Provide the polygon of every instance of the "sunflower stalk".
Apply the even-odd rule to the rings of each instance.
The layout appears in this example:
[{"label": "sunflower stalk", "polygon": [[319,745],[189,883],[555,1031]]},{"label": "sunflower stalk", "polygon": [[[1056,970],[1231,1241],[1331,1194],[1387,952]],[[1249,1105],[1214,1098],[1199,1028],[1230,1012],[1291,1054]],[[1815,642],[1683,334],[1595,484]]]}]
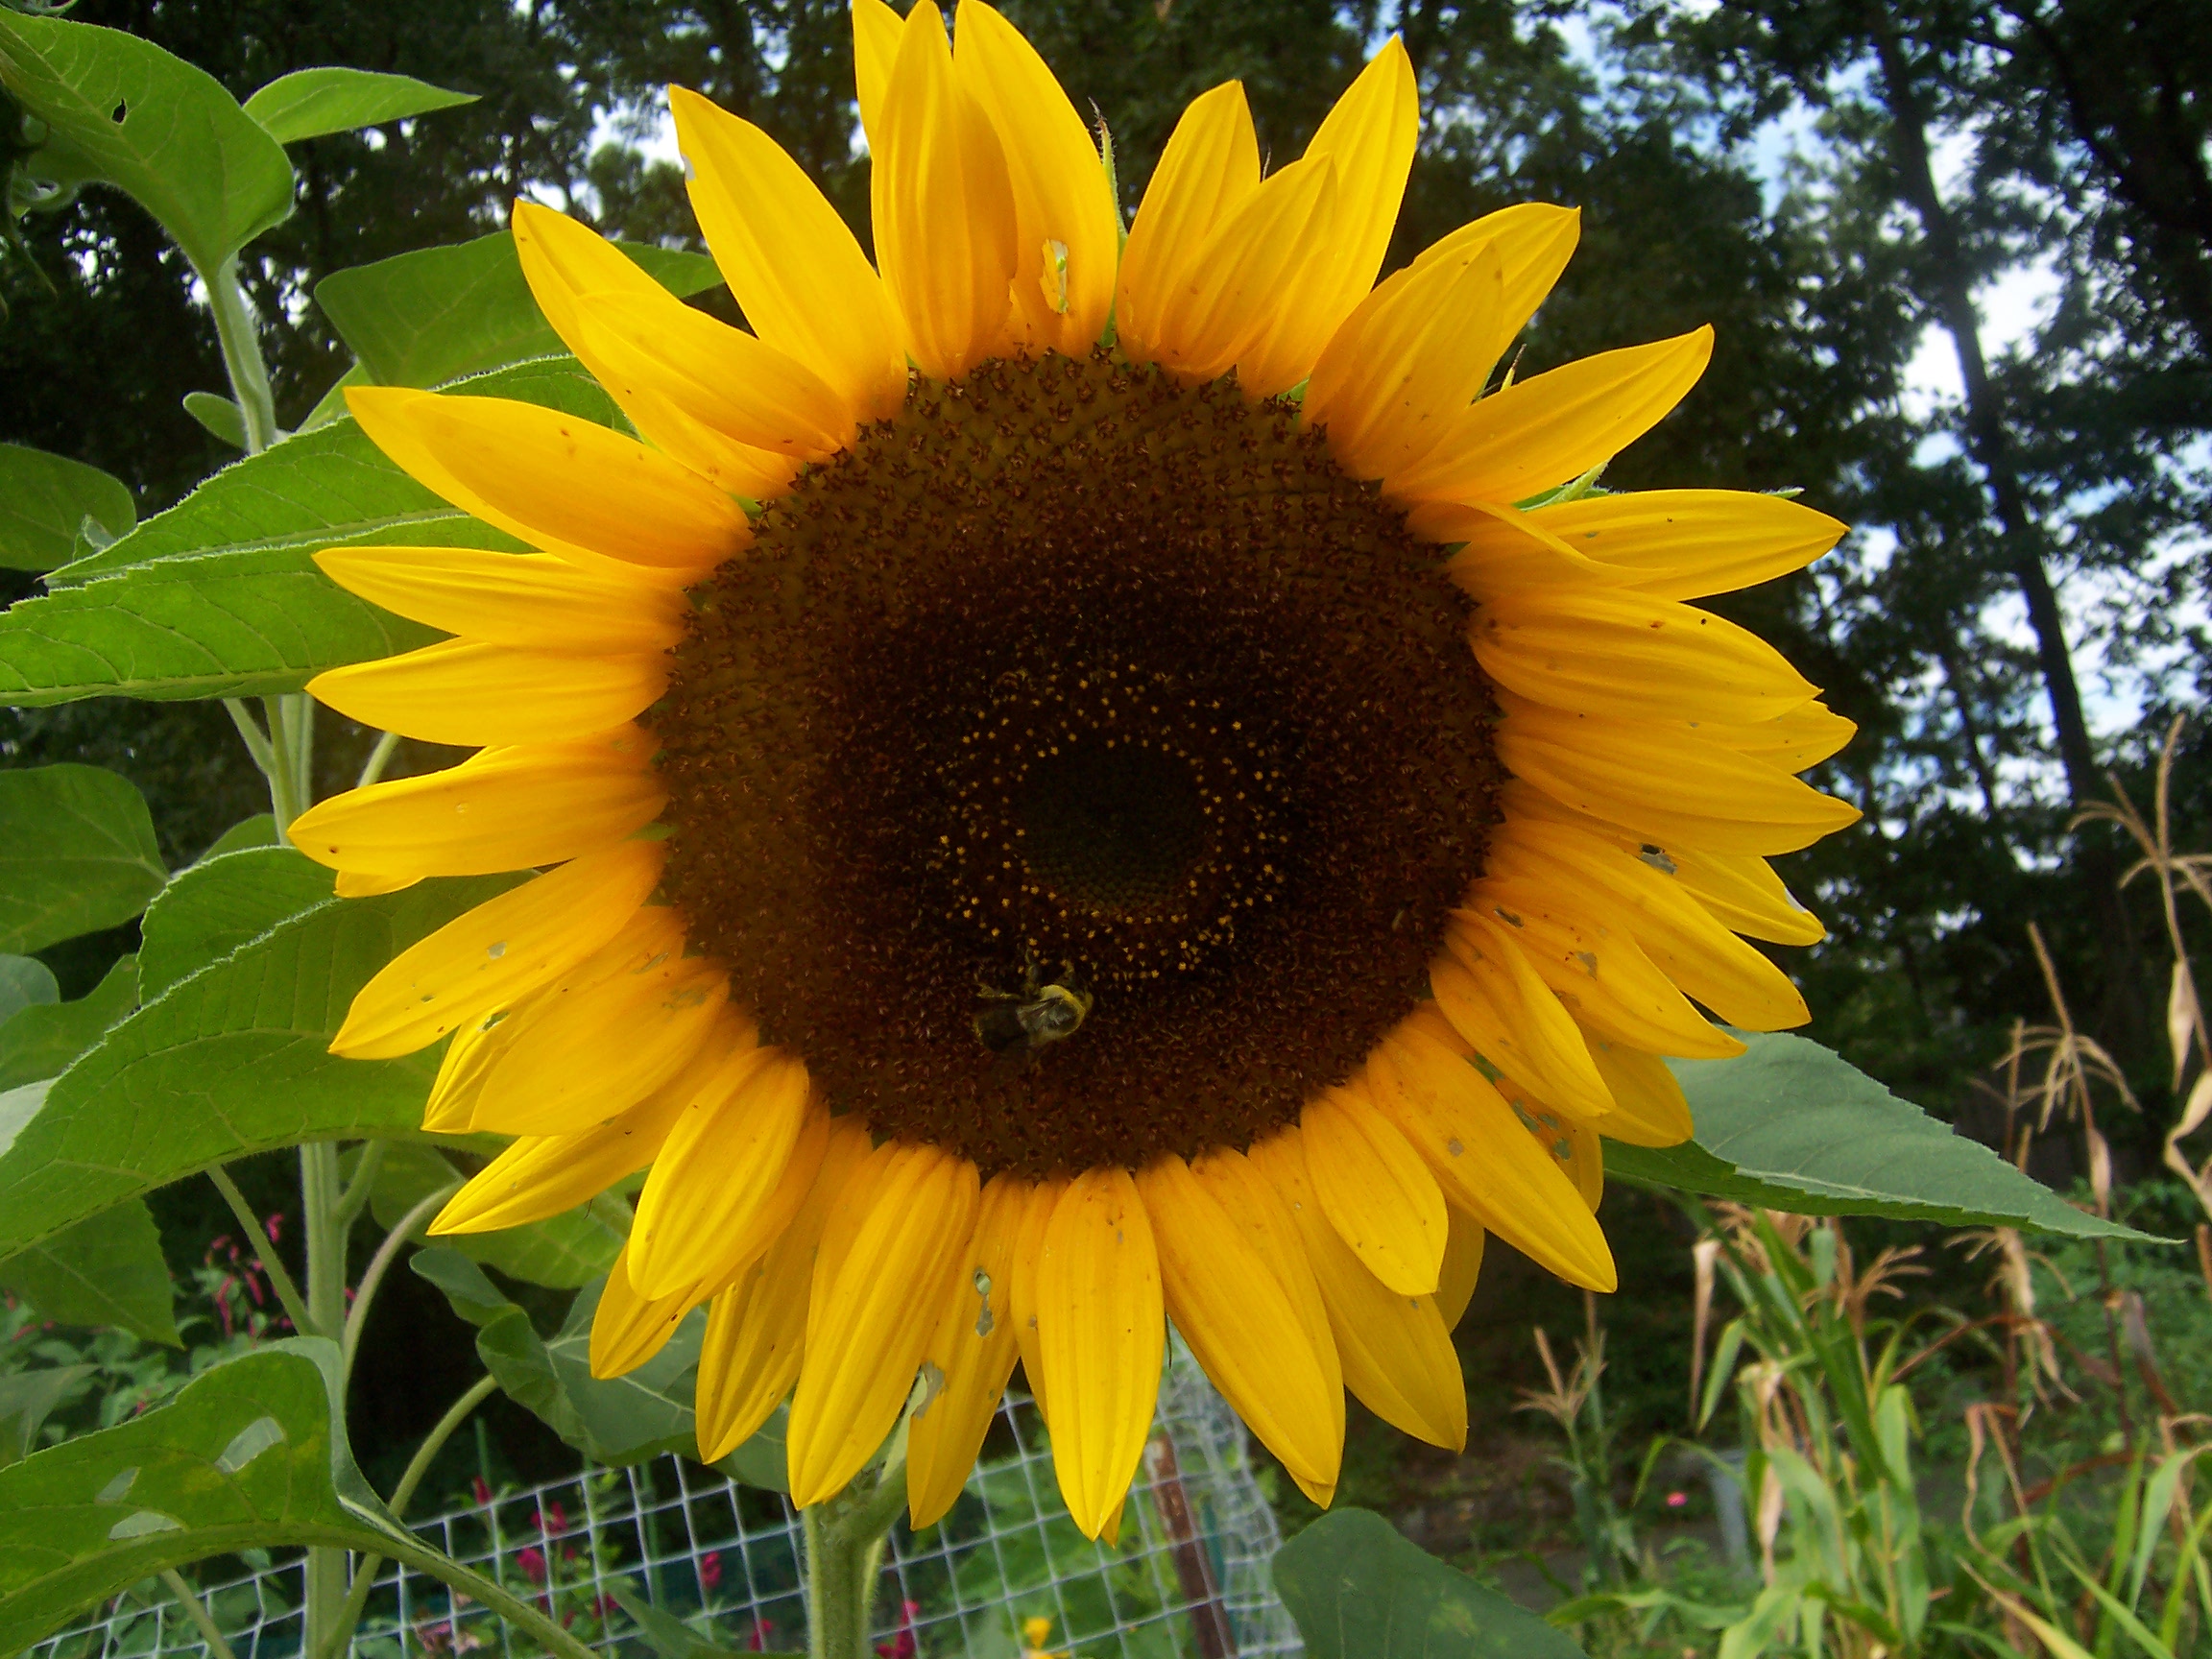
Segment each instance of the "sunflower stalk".
[{"label": "sunflower stalk", "polygon": [[887,1446],[885,1455],[872,1470],[864,1470],[845,1491],[823,1504],[801,1509],[805,1542],[809,1659],[870,1659],[871,1609],[889,1532],[906,1507],[905,1470],[910,1405]]}]

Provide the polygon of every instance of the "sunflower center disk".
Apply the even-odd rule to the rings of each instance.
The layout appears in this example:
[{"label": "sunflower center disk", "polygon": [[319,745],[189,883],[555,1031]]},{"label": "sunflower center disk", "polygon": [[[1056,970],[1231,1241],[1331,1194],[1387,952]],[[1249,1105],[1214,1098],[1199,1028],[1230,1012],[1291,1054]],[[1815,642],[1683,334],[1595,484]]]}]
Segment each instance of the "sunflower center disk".
[{"label": "sunflower center disk", "polygon": [[[733,998],[805,1060],[838,1110],[862,1112],[877,1134],[947,1145],[982,1166],[1044,1173],[1248,1143],[1294,1118],[1311,1093],[1346,1078],[1420,994],[1448,911],[1478,872],[1498,779],[1487,732],[1494,706],[1464,637],[1469,609],[1395,511],[1339,471],[1286,404],[1246,402],[1231,384],[1191,389],[1099,356],[995,361],[951,387],[918,382],[905,407],[765,510],[753,547],[700,585],[665,701],[651,714],[671,796],[669,889],[700,944],[730,964]],[[974,1018],[1057,982],[1094,998],[1078,1029],[1030,1051],[993,1053]]]}]

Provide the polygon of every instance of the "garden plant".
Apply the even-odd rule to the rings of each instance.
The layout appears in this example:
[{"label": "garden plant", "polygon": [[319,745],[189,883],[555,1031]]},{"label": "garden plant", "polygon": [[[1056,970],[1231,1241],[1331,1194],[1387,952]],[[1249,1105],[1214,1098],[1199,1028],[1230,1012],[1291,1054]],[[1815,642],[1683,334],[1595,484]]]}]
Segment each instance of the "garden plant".
[{"label": "garden plant", "polygon": [[[440,1580],[507,1622],[517,1651],[714,1651],[644,1590],[567,1600],[544,1553],[522,1585],[454,1560],[406,1523],[436,1459],[501,1394],[598,1468],[681,1451],[796,1507],[811,1655],[914,1650],[879,1592],[886,1537],[1008,1496],[976,1458],[1019,1365],[1080,1538],[1114,1543],[1149,1437],[1170,1327],[1318,1520],[1280,1551],[1274,1580],[1314,1654],[1551,1653],[1708,1631],[1720,1650],[1903,1655],[2031,1637],[2054,1652],[2178,1654],[2212,1614],[2192,1415],[2176,1404],[2124,1434],[2108,1524],[2031,1497],[2021,1395],[2065,1386],[2031,1259],[2044,1245],[2095,1252],[2117,1346],[2144,1359],[2112,1253],[2172,1251],[2116,1206],[2097,1120],[2126,1074],[2071,1024],[2019,1032],[2013,1070],[2051,1067],[2028,1116],[2076,1126],[2093,1179],[2075,1204],[1801,1036],[1808,1006],[1778,960],[1824,933],[1767,862],[1850,829],[1860,809],[1799,780],[1854,733],[1774,647],[1699,602],[1802,569],[1844,532],[1790,487],[1608,490],[1606,469],[1692,392],[1714,348],[1706,327],[1520,374],[1514,347],[1578,245],[1575,209],[1532,201],[1478,216],[1383,272],[1422,120],[1407,46],[1380,35],[1300,156],[1263,157],[1238,81],[1191,99],[1147,178],[1131,178],[1023,35],[982,0],[852,7],[871,248],[763,128],[679,84],[667,104],[706,254],[622,241],[526,198],[500,231],[327,275],[311,295],[353,360],[295,428],[280,427],[250,267],[300,197],[299,146],[461,108],[462,93],[337,65],[292,71],[243,99],[150,40],[32,6],[0,8],[0,133],[10,221],[119,190],[161,226],[215,324],[228,384],[186,404],[237,456],[144,523],[119,480],[67,457],[0,445],[0,562],[43,583],[0,615],[0,704],[221,701],[270,804],[175,870],[132,782],[78,762],[0,769],[0,1262],[15,1325],[103,1329],[0,1373],[0,1653],[128,1592],[171,1597],[219,1659],[234,1659],[195,1567],[256,1552],[303,1560],[302,1653],[347,1655],[386,1561]],[[1547,1623],[1335,1497],[1351,1398],[1416,1440],[1464,1450],[1468,1398],[1454,1340],[1493,1239],[1590,1296],[1581,1364],[1543,1403],[1568,1437],[1590,1578]],[[1696,1421],[1735,1399],[1762,1578],[1740,1599],[1664,1583],[1623,1500],[1596,1300],[1620,1283],[1598,1209],[1608,1181],[1672,1195],[1702,1231],[1703,1315],[1729,1293]],[[402,1276],[431,1285],[471,1328],[482,1367],[380,1490],[358,1468],[347,1430],[375,1310]],[[1842,1215],[1980,1229],[2011,1298],[1989,1321],[1884,1319],[1909,1251],[1856,1262]],[[2014,1396],[1972,1410],[1964,1532],[1936,1539],[1916,1468],[1912,1371],[1971,1338],[2001,1358]],[[2173,1173],[2204,1195],[2184,1142],[2212,1110],[2181,912],[2204,870],[2171,846],[2162,774],[2152,818],[2118,800],[2172,933]],[[209,1340],[177,1367],[178,1305],[148,1198],[204,1181],[233,1219],[190,1303]],[[43,953],[124,926],[136,947],[67,1001]],[[361,758],[334,790],[318,741]]]}]

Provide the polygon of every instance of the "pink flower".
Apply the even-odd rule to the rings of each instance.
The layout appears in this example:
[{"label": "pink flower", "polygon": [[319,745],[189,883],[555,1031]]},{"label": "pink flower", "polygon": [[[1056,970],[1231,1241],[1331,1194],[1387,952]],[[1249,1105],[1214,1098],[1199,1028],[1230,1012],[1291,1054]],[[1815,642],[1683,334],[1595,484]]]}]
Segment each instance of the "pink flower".
[{"label": "pink flower", "polygon": [[1686,1506],[1689,1502],[1688,1494],[1678,1490],[1670,1492],[1666,1495],[1665,1503],[1670,1509],[1678,1509]]},{"label": "pink flower", "polygon": [[750,1651],[765,1651],[773,1639],[775,1624],[773,1621],[763,1618],[756,1621],[747,1645]]},{"label": "pink flower", "polygon": [[567,1528],[568,1524],[563,1505],[556,1501],[548,1504],[534,1514],[533,1522],[541,1531],[554,1536],[562,1535]]},{"label": "pink flower", "polygon": [[517,1553],[516,1561],[532,1584],[543,1585],[547,1577],[547,1563],[545,1555],[535,1546],[524,1547]]},{"label": "pink flower", "polygon": [[471,1479],[471,1489],[475,1502],[480,1505],[488,1505],[492,1501],[492,1490],[486,1479],[480,1475]]},{"label": "pink flower", "polygon": [[271,1214],[265,1221],[265,1231],[271,1243],[280,1242],[281,1234],[280,1229],[284,1218],[282,1213],[278,1212]]},{"label": "pink flower", "polygon": [[902,1602],[901,1621],[893,1642],[876,1644],[876,1651],[880,1659],[915,1659],[917,1646],[912,1627],[913,1617],[921,1610],[919,1602],[909,1599]]},{"label": "pink flower", "polygon": [[697,1572],[703,1594],[709,1593],[718,1588],[722,1578],[722,1568],[721,1551],[715,1551],[707,1553],[699,1559]]}]

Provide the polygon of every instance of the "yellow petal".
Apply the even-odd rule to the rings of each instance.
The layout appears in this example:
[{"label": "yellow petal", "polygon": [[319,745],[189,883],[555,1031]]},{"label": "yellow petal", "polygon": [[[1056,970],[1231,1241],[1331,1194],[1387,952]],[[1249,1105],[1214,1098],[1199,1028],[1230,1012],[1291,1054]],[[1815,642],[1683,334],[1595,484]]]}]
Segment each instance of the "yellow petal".
[{"label": "yellow petal", "polygon": [[349,871],[340,871],[335,878],[334,891],[336,897],[348,899],[370,897],[406,889],[422,878],[419,876],[387,876]]},{"label": "yellow petal", "polygon": [[1039,1335],[1037,1298],[1038,1277],[1046,1228],[1069,1183],[1065,1176],[1053,1176],[1029,1189],[1016,1235],[1013,1279],[1009,1307],[1027,1388],[1041,1414],[1049,1423]]},{"label": "yellow petal", "polygon": [[1727,1058],[1743,1051],[1742,1044],[1706,1021],[1649,959],[1620,918],[1575,904],[1563,884],[1516,872],[1488,874],[1470,890],[1466,910],[1503,924],[1497,936],[1520,950],[1580,1023],[1655,1051],[1708,1058]]},{"label": "yellow petal", "polygon": [[1623,921],[1655,968],[1731,1025],[1755,1030],[1782,1029],[1807,1022],[1811,1015],[1795,987],[1768,959],[1724,927],[1688,891],[1647,863],[1594,836],[1563,826],[1526,821],[1510,824],[1493,837],[1485,857],[1492,874],[1526,877],[1532,887],[1559,892],[1562,903],[1586,915],[1610,915]]},{"label": "yellow petal", "polygon": [[906,352],[926,376],[949,382],[1000,350],[1007,337],[1011,301],[1009,286],[1019,263],[1014,202],[1004,156],[987,115],[956,80],[941,15],[933,0],[919,0],[907,16],[875,128],[872,198],[876,246],[883,279],[902,322]]},{"label": "yellow petal", "polygon": [[1808,945],[1821,941],[1826,932],[1817,919],[1799,905],[1764,859],[1752,854],[1708,853],[1653,841],[1625,827],[1575,810],[1521,779],[1509,780],[1498,799],[1508,822],[1520,820],[1558,825],[1600,839],[1682,886],[1726,926],[1739,933],[1778,943]]},{"label": "yellow petal", "polygon": [[872,153],[879,147],[878,132],[883,105],[902,36],[903,18],[882,0],[853,0],[852,11],[857,97],[864,132]]},{"label": "yellow petal", "polygon": [[1484,1251],[1485,1234],[1479,1222],[1463,1208],[1449,1205],[1450,1226],[1446,1256],[1434,1302],[1448,1331],[1458,1327],[1476,1289]]},{"label": "yellow petal", "polygon": [[607,944],[659,883],[665,850],[660,842],[628,841],[578,858],[473,908],[392,959],[356,996],[329,1051],[356,1058],[390,1058],[425,1047],[470,1018],[511,1005]]},{"label": "yellow petal", "polygon": [[1447,1326],[1433,1296],[1407,1296],[1390,1290],[1364,1268],[1322,1213],[1311,1185],[1301,1135],[1294,1126],[1253,1145],[1249,1161],[1276,1187],[1297,1230],[1301,1253],[1310,1264],[1332,1330],[1347,1388],[1382,1419],[1427,1442],[1463,1451],[1468,1428],[1464,1381]]},{"label": "yellow petal", "polygon": [[1446,574],[1465,591],[1485,603],[1527,587],[1627,586],[1626,576],[1611,566],[1599,564],[1542,528],[1536,515],[1499,503],[1429,501],[1413,505],[1407,512],[1407,526],[1420,538],[1457,549],[1446,565]]},{"label": "yellow petal", "polygon": [[617,332],[591,325],[594,303],[607,296],[625,295],[647,302],[671,298],[616,248],[564,216],[532,203],[517,202],[511,223],[522,272],[544,317],[648,442],[674,461],[732,494],[758,500],[782,490],[798,465],[791,457],[754,447],[707,424],[674,403],[640,375],[640,351]]},{"label": "yellow petal", "polygon": [[909,1419],[906,1471],[909,1526],[918,1529],[936,1524],[960,1497],[1019,1354],[1010,1298],[1019,1233],[1030,1205],[1033,1183],[1003,1171],[983,1188],[973,1235],[954,1270],[926,1355],[942,1379],[935,1392]]},{"label": "yellow petal", "polygon": [[541,1135],[575,1133],[614,1117],[667,1082],[687,1063],[717,1023],[727,994],[727,977],[709,962],[685,959],[643,930],[629,931],[542,992],[513,1017],[517,1030],[484,1080],[470,1122],[476,1132]]},{"label": "yellow petal", "polygon": [[701,1460],[711,1463],[725,1456],[758,1430],[790,1391],[801,1370],[814,1262],[825,1222],[846,1190],[852,1172],[870,1151],[869,1137],[855,1118],[833,1121],[822,1161],[787,1229],[755,1264],[715,1296],[703,1344],[695,1398]]},{"label": "yellow petal", "polygon": [[1604,1124],[1604,1133],[1628,1144],[1659,1147],[1679,1144],[1694,1134],[1694,1120],[1679,1082],[1660,1056],[1621,1043],[1592,1037],[1591,1054],[1616,1098],[1618,1110]]},{"label": "yellow petal", "polygon": [[897,320],[879,279],[846,224],[803,169],[763,131],[684,87],[671,86],[670,96],[679,146],[692,167],[686,188],[703,234],[744,316],[762,341],[815,370],[841,397],[852,420],[868,422],[895,414],[906,395],[907,370],[898,338]]},{"label": "yellow petal", "polygon": [[1092,1168],[1075,1177],[1054,1208],[1039,1255],[1036,1281],[1039,1371],[1050,1401],[1053,1454],[1060,1488],[1078,1529],[1096,1539],[1125,1498],[1150,1430],[1165,1347],[1165,1317],[1160,1262],[1152,1227],[1132,1177],[1120,1168]]},{"label": "yellow petal", "polygon": [[771,1203],[799,1142],[808,1105],[808,1076],[803,1064],[772,1047],[736,1054],[688,1100],[657,1156],[639,1198],[629,1246],[631,1277],[643,1294],[658,1296],[711,1275],[732,1261],[757,1215]]},{"label": "yellow petal", "polygon": [[1773,854],[1797,850],[1860,819],[1858,808],[1819,793],[1775,766],[1699,737],[1683,725],[1577,714],[1499,692],[1504,718],[1497,730],[1498,757],[1510,771],[1572,808],[1634,830],[1662,842],[1719,853]]},{"label": "yellow petal", "polygon": [[1469,1064],[1440,1015],[1416,1011],[1371,1055],[1363,1074],[1376,1105],[1426,1157],[1451,1199],[1536,1262],[1574,1284],[1610,1293],[1618,1280],[1609,1249],[1594,1216],[1559,1166],[1533,1141],[1508,1104]]},{"label": "yellow petal", "polygon": [[664,1347],[688,1312],[710,1295],[712,1286],[687,1284],[658,1299],[639,1294],[627,1269],[629,1252],[627,1244],[608,1273],[593,1317],[589,1353],[590,1375],[602,1380],[623,1376],[645,1363]]},{"label": "yellow petal", "polygon": [[1858,729],[1855,724],[1815,700],[1778,716],[1754,724],[1709,720],[1694,722],[1698,735],[1794,774],[1835,756],[1847,744]]},{"label": "yellow petal", "polygon": [[350,389],[348,406],[379,449],[446,500],[544,550],[589,564],[593,556],[685,578],[706,571],[749,544],[751,533],[743,512],[728,494],[688,469],[629,438],[563,411],[513,400],[375,387]]},{"label": "yellow petal", "polygon": [[1689,721],[1766,722],[1812,701],[1817,691],[1772,647],[1745,629],[1693,607],[1626,590],[1584,587],[1552,589],[1527,588],[1496,595],[1482,607],[1469,632],[1477,658],[1493,680],[1522,696],[1560,709],[1638,719],[1677,718]]},{"label": "yellow petal", "polygon": [[1309,1345],[1323,1369],[1335,1414],[1333,1433],[1342,1436],[1342,1378],[1329,1316],[1312,1265],[1304,1249],[1296,1220],[1275,1188],[1246,1155],[1229,1148],[1216,1146],[1191,1164],[1192,1174],[1244,1234],[1288,1297]]},{"label": "yellow petal", "polygon": [[[453,1034],[426,1100],[421,1127],[433,1133],[467,1133],[485,1079],[495,1062],[504,1055],[518,1028],[507,1011],[497,1011],[465,1022]],[[533,998],[527,998],[518,1006],[527,1007]]]},{"label": "yellow petal", "polygon": [[975,1166],[934,1146],[899,1147],[871,1196],[869,1212],[834,1279],[824,1316],[811,1328],[788,1423],[787,1453],[791,1500],[802,1506],[819,1503],[839,1493],[880,1445],[900,1415],[935,1328],[949,1286],[963,1262],[979,1203]]},{"label": "yellow petal", "polygon": [[1281,390],[1305,377],[1330,337],[1374,284],[1393,231],[1419,133],[1418,95],[1412,66],[1401,39],[1393,34],[1333,108],[1306,150],[1307,157],[1330,156],[1339,195],[1335,219],[1321,256],[1301,273],[1298,292],[1290,297],[1296,344],[1286,344],[1283,372],[1293,374]]},{"label": "yellow petal", "polygon": [[1503,273],[1497,248],[1485,245],[1472,250],[1464,259],[1399,273],[1374,291],[1338,328],[1315,365],[1303,400],[1305,419],[1326,429],[1332,453],[1357,478],[1380,478],[1422,460],[1453,430],[1455,421],[1481,392],[1496,355],[1498,321],[1503,305]]},{"label": "yellow petal", "polygon": [[1576,1023],[1524,954],[1498,933],[1503,925],[1481,916],[1466,916],[1447,935],[1448,953],[1431,964],[1430,982],[1439,1008],[1463,1038],[1494,1067],[1522,1080],[1541,1096],[1585,1118],[1601,1119],[1612,1106]]},{"label": "yellow petal", "polygon": [[457,1192],[429,1226],[430,1236],[495,1231],[556,1215],[586,1202],[650,1163],[690,1097],[720,1067],[733,1047],[753,1046],[754,1035],[747,1023],[728,1016],[674,1080],[609,1121],[572,1135],[518,1138]]},{"label": "yellow petal", "polygon": [[[1029,347],[1082,358],[1102,334],[1113,298],[1119,246],[1119,222],[1099,152],[1055,76],[1019,32],[982,0],[960,0],[955,53],[956,77],[987,115],[1001,144],[1013,194],[1018,262],[1013,275],[1014,302]],[[1046,281],[1045,252],[1054,243],[1063,251],[1064,276],[1058,283]]]},{"label": "yellow petal", "polygon": [[1138,1190],[1152,1223],[1166,1310],[1206,1373],[1258,1437],[1278,1456],[1308,1495],[1333,1492],[1341,1461],[1341,1398],[1276,1275],[1254,1243],[1196,1179],[1183,1160],[1169,1153],[1147,1166],[1137,1177]]},{"label": "yellow petal", "polygon": [[313,556],[318,565],[341,587],[398,614],[439,629],[501,645],[576,656],[662,652],[682,638],[681,594],[663,586],[580,568],[547,553],[521,555],[464,548],[378,546],[325,549]]},{"label": "yellow petal", "polygon": [[1743,589],[1802,567],[1828,551],[1848,528],[1836,519],[1782,496],[1717,490],[1679,490],[1601,494],[1535,511],[1530,516],[1547,532],[1626,577],[1637,589],[1663,598],[1687,599]]},{"label": "yellow petal", "polygon": [[1300,159],[1264,181],[1234,209],[1187,269],[1182,281],[1156,301],[1150,355],[1187,383],[1204,382],[1236,369],[1243,394],[1254,398],[1277,395],[1305,377],[1324,340],[1306,340],[1292,300],[1303,277],[1323,261],[1335,222],[1339,193],[1333,157],[1325,155]]},{"label": "yellow petal", "polygon": [[1619,453],[1670,412],[1699,377],[1711,354],[1712,329],[1703,327],[1673,339],[1586,358],[1513,385],[1472,406],[1457,420],[1457,430],[1426,460],[1407,472],[1385,480],[1385,493],[1396,500],[1517,501],[1584,473]]},{"label": "yellow petal", "polygon": [[1458,261],[1478,247],[1494,247],[1501,256],[1503,278],[1503,301],[1494,359],[1519,333],[1550,292],[1574,252],[1579,236],[1579,210],[1547,204],[1517,204],[1473,221],[1439,240],[1414,258],[1410,270],[1421,271],[1438,261]]},{"label": "yellow petal", "polygon": [[293,821],[288,835],[301,853],[333,868],[401,878],[493,874],[562,862],[624,839],[653,820],[666,795],[648,764],[652,741],[634,728],[587,741],[491,749],[444,772],[372,784],[322,802]]},{"label": "yellow petal", "polygon": [[872,1210],[876,1189],[901,1155],[901,1147],[894,1142],[875,1145],[848,1175],[837,1201],[825,1222],[815,1260],[807,1317],[809,1341],[830,1313],[830,1304],[846,1258]]},{"label": "yellow petal", "polygon": [[1261,186],[1261,165],[1256,136],[1241,84],[1231,81],[1210,90],[1187,106],[1149,181],[1121,252],[1116,314],[1117,343],[1133,361],[1156,361],[1164,316],[1171,300],[1197,272],[1200,256],[1217,230]]},{"label": "yellow petal", "polygon": [[1496,1085],[1502,1097],[1512,1107],[1529,1135],[1565,1172],[1587,1207],[1595,1214],[1603,1196],[1601,1142],[1596,1130],[1561,1113],[1524,1092],[1511,1079],[1500,1078]]},{"label": "yellow petal", "polygon": [[660,697],[667,683],[668,660],[664,654],[578,657],[467,640],[446,640],[394,657],[325,671],[309,682],[306,689],[325,706],[367,726],[443,745],[473,746],[552,742],[627,724]]},{"label": "yellow petal", "polygon": [[1411,1297],[1434,1292],[1445,1246],[1447,1221],[1443,1196],[1432,1175],[1411,1145],[1358,1094],[1332,1089],[1306,1103],[1300,1118],[1317,1196],[1325,1214],[1368,1271],[1391,1290]]}]

